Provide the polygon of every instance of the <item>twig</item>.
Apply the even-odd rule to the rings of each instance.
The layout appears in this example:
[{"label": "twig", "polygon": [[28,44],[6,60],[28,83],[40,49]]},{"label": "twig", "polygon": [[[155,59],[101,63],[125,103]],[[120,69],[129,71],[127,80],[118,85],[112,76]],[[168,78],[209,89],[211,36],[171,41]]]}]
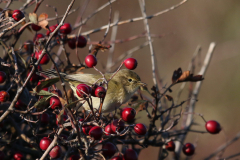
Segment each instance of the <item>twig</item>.
[{"label": "twig", "polygon": [[[115,23],[111,23],[110,26],[111,27],[115,26],[116,25],[120,25],[132,22],[134,22],[146,19],[150,19],[157,16],[161,15],[175,9],[183,4],[189,0],[184,0],[182,1],[178,4],[171,7],[162,11],[156,13],[152,15],[144,17],[139,17],[126,20]],[[81,34],[83,35],[87,35],[103,30],[108,28],[108,25],[105,25],[99,28],[84,32],[84,33]]]},{"label": "twig", "polygon": [[85,19],[80,23],[75,25],[73,29],[74,30],[79,27],[85,24],[86,24],[87,21],[100,11],[112,3],[116,1],[117,0],[112,0],[102,6],[100,7]]},{"label": "twig", "polygon": [[[152,73],[154,86],[155,86],[157,91],[158,91],[158,87],[156,75],[156,66],[157,68],[156,64],[155,53],[153,48],[152,41],[150,34],[150,28],[148,23],[148,19],[146,18],[144,20],[145,28],[147,32],[147,35],[149,36],[147,36],[149,44],[150,50],[151,59],[152,65]],[[146,17],[147,17],[145,4],[145,0],[139,0],[139,3],[143,17]]]},{"label": "twig", "polygon": [[[207,53],[202,67],[199,73],[199,75],[203,75],[204,76],[211,60],[212,55],[216,44],[213,41],[210,45]],[[198,81],[200,82],[197,82],[193,91],[192,97],[190,103],[188,112],[194,112],[196,100],[201,87],[203,81]],[[176,147],[175,151],[176,153],[175,157],[179,157],[181,152],[181,143],[179,143],[184,141],[187,133],[185,134],[184,134],[179,137],[180,141],[180,142],[177,142],[176,143]],[[186,121],[185,129],[189,130],[191,126],[193,121],[193,114],[189,114]]]},{"label": "twig", "polygon": [[212,153],[207,157],[203,159],[205,160],[208,160],[217,155],[217,153],[218,153],[223,150],[227,148],[228,146],[237,141],[240,137],[240,132],[238,132],[234,138],[233,138],[229,141],[225,143],[219,147]]},{"label": "twig", "polygon": [[[112,66],[113,56],[114,51],[115,47],[115,46],[114,42],[111,46],[110,50],[109,48],[109,52],[106,68],[106,72],[110,72],[111,70],[110,66]],[[111,37],[111,41],[115,41],[116,39],[117,32],[118,26],[114,26],[112,29]],[[117,10],[114,14],[114,16],[113,21],[116,22],[118,21],[119,17],[119,13]]]},{"label": "twig", "polygon": [[[190,63],[189,64],[188,69],[186,70],[191,70],[192,67],[195,60],[195,59],[200,52],[201,51],[201,47],[202,46],[198,45],[194,53]],[[181,94],[187,82],[183,82],[180,87],[178,91],[177,96],[175,102],[177,104],[179,100]]]},{"label": "twig", "polygon": [[149,45],[149,42],[144,42],[144,43],[131,49],[120,55],[114,63],[113,62],[111,66],[110,67],[110,68],[114,66],[118,63],[122,61],[124,59],[128,57],[131,57],[133,53]]},{"label": "twig", "polygon": [[19,21],[13,25],[5,29],[0,33],[0,37],[1,37],[8,31],[20,24],[25,20],[25,17],[23,18]]},{"label": "twig", "polygon": [[44,153],[40,159],[40,160],[44,160],[44,159],[48,154],[50,151],[57,143],[58,136],[56,136],[59,135],[60,135],[63,130],[63,128],[60,128],[57,134],[57,135],[56,135],[55,135],[53,140],[50,145],[49,145],[47,149]]}]

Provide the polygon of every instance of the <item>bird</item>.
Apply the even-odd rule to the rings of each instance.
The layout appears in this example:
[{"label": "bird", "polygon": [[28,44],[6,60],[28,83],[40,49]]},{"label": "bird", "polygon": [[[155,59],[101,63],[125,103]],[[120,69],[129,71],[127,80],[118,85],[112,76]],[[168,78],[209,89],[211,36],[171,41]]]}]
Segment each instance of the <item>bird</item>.
[{"label": "bird", "polygon": [[[114,73],[108,73],[104,74],[104,75],[107,81],[108,80],[112,77],[112,79],[108,82],[108,86],[105,98],[103,104],[102,109],[102,113],[108,113],[114,111],[114,110],[119,108],[122,104],[126,103],[141,86],[145,86],[147,84],[142,82],[139,76],[136,72],[128,69],[120,69],[116,74]],[[104,76],[100,75],[102,74],[69,74],[59,72],[64,80],[65,81],[69,83],[72,90],[73,90],[74,96],[78,98],[78,99],[82,99],[77,95],[76,90],[77,85],[84,83],[85,84],[91,86]],[[58,75],[56,71],[54,70],[48,70],[44,71],[40,71],[40,73],[42,73],[47,76],[51,78],[57,77]],[[93,108],[98,109],[100,105],[100,99],[97,97],[92,96],[92,102]],[[89,110],[90,110],[88,103],[84,103],[83,105],[84,109]],[[111,76],[115,74],[113,77]]]}]

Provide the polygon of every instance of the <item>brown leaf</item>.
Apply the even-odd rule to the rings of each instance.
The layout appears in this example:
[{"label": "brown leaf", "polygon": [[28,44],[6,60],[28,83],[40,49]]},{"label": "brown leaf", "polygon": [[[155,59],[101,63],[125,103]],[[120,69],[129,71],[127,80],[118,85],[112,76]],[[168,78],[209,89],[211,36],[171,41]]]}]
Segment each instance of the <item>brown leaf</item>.
[{"label": "brown leaf", "polygon": [[41,20],[43,21],[39,21],[37,25],[41,27],[46,30],[49,30],[46,28],[48,25],[48,21],[46,20]]},{"label": "brown leaf", "polygon": [[69,89],[67,92],[67,96],[68,98],[71,102],[75,101],[75,97],[72,89]]},{"label": "brown leaf", "polygon": [[5,17],[12,17],[13,11],[14,10],[8,9],[10,10],[6,10],[5,13]]},{"label": "brown leaf", "polygon": [[173,99],[171,96],[167,95],[165,95],[165,97],[168,101],[172,101]]},{"label": "brown leaf", "polygon": [[29,19],[32,23],[37,24],[38,24],[38,17],[36,13],[29,13]]},{"label": "brown leaf", "polygon": [[194,76],[189,78],[189,81],[194,82],[198,81],[202,81],[204,78],[203,79],[202,75],[196,75]]},{"label": "brown leaf", "polygon": [[64,122],[64,110],[65,109],[61,110],[59,114],[57,116],[57,120],[58,124],[62,125]]},{"label": "brown leaf", "polygon": [[43,13],[39,15],[38,20],[38,21],[42,21],[47,19],[48,18],[48,14],[44,13]]},{"label": "brown leaf", "polygon": [[67,103],[67,101],[61,97],[58,96],[59,99],[62,105],[65,106]]},{"label": "brown leaf", "polygon": [[183,72],[181,76],[177,79],[177,82],[181,82],[185,81],[191,76],[190,71],[186,71],[184,72]]},{"label": "brown leaf", "polygon": [[173,73],[172,79],[172,83],[176,83],[179,78],[181,77],[182,73],[182,69],[180,68],[179,67],[177,71],[176,69]]}]

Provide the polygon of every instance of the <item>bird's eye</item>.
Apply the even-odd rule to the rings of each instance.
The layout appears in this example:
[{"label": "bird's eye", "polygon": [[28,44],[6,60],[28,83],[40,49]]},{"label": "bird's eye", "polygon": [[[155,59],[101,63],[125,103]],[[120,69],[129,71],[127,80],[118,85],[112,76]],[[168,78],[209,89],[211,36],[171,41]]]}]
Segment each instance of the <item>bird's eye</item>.
[{"label": "bird's eye", "polygon": [[132,79],[128,79],[129,82],[132,82]]}]

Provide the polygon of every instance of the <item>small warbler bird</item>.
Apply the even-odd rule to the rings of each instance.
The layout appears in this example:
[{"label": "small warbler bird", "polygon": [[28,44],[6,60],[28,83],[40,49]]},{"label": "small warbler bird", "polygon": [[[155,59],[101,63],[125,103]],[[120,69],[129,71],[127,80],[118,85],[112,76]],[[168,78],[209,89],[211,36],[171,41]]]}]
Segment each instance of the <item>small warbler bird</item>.
[{"label": "small warbler bird", "polygon": [[[118,108],[123,104],[127,102],[138,89],[142,86],[146,85],[145,83],[141,82],[140,77],[133,71],[126,69],[122,69],[117,72],[114,76],[108,83],[108,87],[107,91],[102,108],[102,113],[105,113],[113,111]],[[77,85],[81,84],[83,83],[88,85],[91,86],[98,80],[103,77],[99,74],[74,74],[68,75],[64,73],[60,73],[66,82],[69,82],[70,86],[72,89],[75,96],[79,99],[82,99],[77,95],[76,90]],[[58,73],[54,70],[46,70],[48,71],[44,71],[40,72],[50,77],[56,77]],[[100,99],[97,97],[93,97],[92,95],[93,108],[98,109],[100,104]],[[106,80],[109,80],[114,73],[106,73],[105,76]],[[83,106],[86,110],[90,110],[88,103],[84,103]]]}]

